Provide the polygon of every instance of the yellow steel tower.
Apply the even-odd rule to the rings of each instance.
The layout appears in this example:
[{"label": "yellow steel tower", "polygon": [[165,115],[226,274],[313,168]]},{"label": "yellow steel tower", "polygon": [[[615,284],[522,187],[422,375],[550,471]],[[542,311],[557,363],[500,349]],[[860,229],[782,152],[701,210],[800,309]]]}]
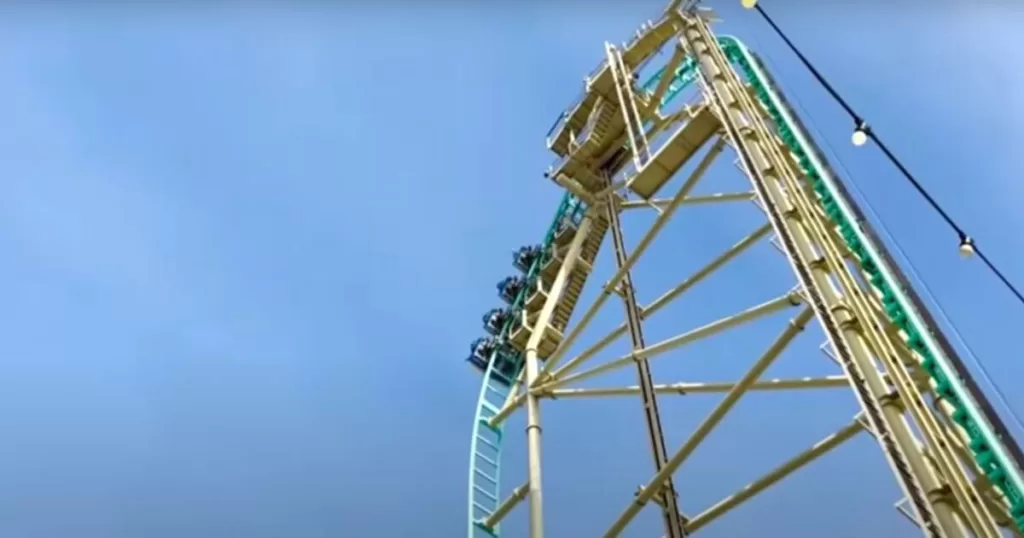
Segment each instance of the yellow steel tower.
[{"label": "yellow steel tower", "polygon": [[[621,513],[607,515],[606,537],[619,536],[644,507],[661,512],[665,537],[678,538],[695,532],[853,436],[866,435],[875,439],[905,497],[900,506],[926,537],[995,537],[1020,534],[1024,528],[1024,493],[1019,450],[927,312],[755,55],[735,38],[715,36],[709,28],[712,12],[676,2],[657,20],[646,23],[622,47],[606,43],[602,63],[586,79],[586,92],[551,131],[547,145],[559,158],[547,175],[567,191],[542,244],[517,251],[515,265],[523,272],[500,283],[499,292],[509,305],[489,312],[483,322],[492,335],[474,342],[470,361],[485,372],[472,437],[468,536],[498,536],[502,519],[524,500],[528,506],[530,538],[544,536],[544,517],[541,402],[632,395],[640,398],[654,470],[638,491],[623,491]],[[676,485],[673,475],[748,391],[822,389],[833,387],[851,388],[861,412],[843,419],[834,433],[702,512],[686,504],[688,486]],[[637,263],[674,214],[688,206],[718,205],[754,202],[763,224],[649,304],[639,304],[633,278]],[[767,240],[785,255],[796,281],[774,299],[656,342],[647,341],[648,319],[750,248]],[[726,383],[654,383],[648,361],[703,339],[737,337],[734,329],[784,310],[791,312],[789,320],[737,380]],[[805,329],[824,333],[823,351],[835,363],[836,375],[762,380],[762,375]],[[680,446],[667,446],[657,396],[668,393],[715,393],[725,394]],[[504,423],[519,410],[525,413],[528,472],[524,482],[500,488]],[[715,159],[730,153],[750,186],[739,193],[696,195],[693,190]],[[626,321],[588,345],[579,337],[612,295],[624,304]],[[636,370],[637,385],[618,388],[581,386],[590,379],[626,366]],[[647,211],[654,220],[630,250],[620,221],[628,214]],[[630,346],[621,356],[601,362],[595,358],[626,333]],[[613,259],[607,275],[599,276],[598,253],[607,236]],[[670,58],[642,85],[640,75],[663,49]],[[574,309],[588,290],[594,293],[592,303],[573,320]],[[672,195],[658,195],[674,183]]]}]

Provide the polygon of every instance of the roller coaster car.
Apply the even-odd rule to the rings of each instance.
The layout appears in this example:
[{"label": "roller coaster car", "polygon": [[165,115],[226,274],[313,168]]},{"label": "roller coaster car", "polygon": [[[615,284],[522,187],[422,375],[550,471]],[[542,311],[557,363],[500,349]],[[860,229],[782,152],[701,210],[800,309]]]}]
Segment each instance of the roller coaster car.
[{"label": "roller coaster car", "polygon": [[472,342],[470,346],[470,355],[466,360],[482,371],[485,371],[490,361],[490,357],[495,349],[497,344],[497,339],[493,337],[481,337]]},{"label": "roller coaster car", "polygon": [[492,360],[496,361],[492,373],[492,378],[504,385],[509,386],[512,380],[518,373],[519,366],[518,355],[514,351],[509,349],[496,338],[492,337],[481,337],[473,342],[470,347],[471,353],[466,361],[484,373]]},{"label": "roller coaster car", "polygon": [[526,279],[521,275],[507,277],[497,284],[498,295],[509,304],[513,304],[515,302],[516,298],[526,284]]},{"label": "roller coaster car", "polygon": [[520,248],[513,254],[513,264],[516,268],[525,273],[529,271],[530,268],[543,251],[540,245],[528,245]]},{"label": "roller coaster car", "polygon": [[572,212],[569,212],[557,223],[554,235],[554,244],[560,246],[568,245],[572,240],[578,228],[582,215],[578,213],[574,216]]},{"label": "roller coaster car", "polygon": [[499,335],[510,314],[507,309],[495,308],[487,312],[483,317],[483,324],[486,331],[491,334],[497,336]]}]

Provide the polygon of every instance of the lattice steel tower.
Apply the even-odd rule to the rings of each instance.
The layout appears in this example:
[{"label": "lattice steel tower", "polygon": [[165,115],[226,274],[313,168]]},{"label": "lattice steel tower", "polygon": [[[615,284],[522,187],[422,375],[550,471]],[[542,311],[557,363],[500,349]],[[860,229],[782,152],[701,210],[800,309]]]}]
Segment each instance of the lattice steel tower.
[{"label": "lattice steel tower", "polygon": [[[714,35],[710,29],[711,12],[676,2],[656,21],[645,23],[624,46],[606,44],[603,62],[586,78],[585,95],[566,112],[549,134],[548,146],[559,158],[546,175],[567,191],[541,244],[518,250],[514,265],[523,273],[500,282],[499,293],[508,304],[485,315],[484,326],[491,335],[474,342],[469,360],[484,372],[472,439],[468,536],[499,536],[499,523],[520,501],[528,502],[530,538],[543,537],[544,523],[541,474],[541,401],[636,394],[641,401],[654,467],[651,478],[636,491],[623,491],[621,514],[609,514],[605,536],[618,536],[647,504],[662,513],[665,537],[678,538],[692,533],[857,434],[875,437],[905,497],[898,505],[927,537],[1020,536],[1024,528],[1024,484],[1020,451],[906,280],[755,54],[734,38]],[[821,388],[850,387],[861,411],[828,437],[701,513],[683,513],[687,487],[676,487],[673,475],[747,391]],[[754,245],[769,241],[788,261],[796,284],[777,298],[655,343],[646,341],[650,317]],[[672,216],[686,206],[707,205],[711,211],[732,204],[756,213],[762,225],[648,305],[639,305],[634,286],[634,267]],[[794,314],[739,379],[729,383],[654,384],[648,360],[699,340],[712,339],[783,309]],[[666,446],[657,397],[660,393],[726,393],[679,448]],[[838,375],[765,380],[761,376],[801,333],[821,329],[824,338],[822,363],[832,359]],[[526,481],[506,490],[499,486],[504,424],[518,410],[526,413]],[[696,195],[693,190],[718,155],[731,154],[751,188],[735,194]],[[625,305],[626,320],[597,341],[573,348],[602,305],[614,295]],[[631,365],[640,384],[622,388],[572,388],[593,377]],[[645,211],[654,218],[646,234],[628,251],[621,219]],[[628,332],[630,346],[622,356],[595,366],[594,357]],[[613,259],[606,276],[599,275],[598,253],[607,236]],[[574,320],[573,312],[587,290],[594,293],[593,303]],[[663,49],[670,58],[658,69],[651,63]],[[678,175],[672,196],[657,196]],[[755,287],[762,278],[755,271],[748,284]]]}]

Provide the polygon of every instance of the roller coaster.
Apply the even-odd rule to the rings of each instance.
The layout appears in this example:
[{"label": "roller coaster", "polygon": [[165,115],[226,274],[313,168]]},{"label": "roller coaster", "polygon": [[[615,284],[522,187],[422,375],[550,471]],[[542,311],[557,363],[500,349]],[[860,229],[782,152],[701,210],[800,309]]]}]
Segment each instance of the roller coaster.
[{"label": "roller coaster", "polygon": [[[875,438],[905,498],[899,506],[924,535],[931,537],[979,537],[1024,536],[1024,478],[1021,451],[940,329],[758,57],[738,39],[711,32],[712,11],[674,1],[658,20],[646,22],[624,45],[606,44],[603,62],[586,77],[583,97],[562,114],[547,136],[547,146],[558,158],[545,175],[566,191],[541,242],[515,251],[512,264],[519,272],[498,283],[498,295],[506,304],[483,315],[486,336],[473,341],[468,361],[482,373],[482,385],[471,432],[468,538],[500,537],[502,520],[521,502],[528,503],[530,538],[543,537],[540,402],[558,398],[631,394],[642,398],[655,472],[638,491],[624,494],[622,514],[609,519],[605,537],[619,536],[646,505],[657,505],[667,538],[686,537],[859,432]],[[842,428],[736,493],[696,515],[683,514],[672,475],[748,391],[838,386],[851,388],[861,411]],[[781,333],[739,380],[719,388],[725,395],[677,451],[667,450],[658,409],[657,394],[683,390],[680,385],[654,385],[648,361],[656,356],[760,317],[791,308],[797,311]],[[751,200],[767,222],[654,302],[640,307],[634,294],[633,268],[663,227],[682,205]],[[654,344],[644,343],[644,321],[667,304],[761,240],[768,240],[785,255],[796,281],[795,287],[776,299]],[[825,335],[824,353],[841,368],[841,376],[817,379],[761,381],[767,368],[814,318]],[[528,475],[524,483],[503,489],[501,470],[506,421],[518,411],[525,411]],[[701,197],[691,193],[713,160],[730,149],[752,192]],[[592,345],[565,361],[583,330],[612,295],[625,305],[626,321]],[[572,319],[607,235],[616,265],[578,320]],[[648,208],[658,215],[631,252],[627,252],[620,219],[625,209]],[[582,381],[630,364],[636,366],[639,385],[625,388],[569,388]],[[579,369],[615,340],[629,333],[632,352],[586,370]],[[691,169],[670,198],[655,197],[684,168]],[[669,57],[657,70],[651,63]]]}]

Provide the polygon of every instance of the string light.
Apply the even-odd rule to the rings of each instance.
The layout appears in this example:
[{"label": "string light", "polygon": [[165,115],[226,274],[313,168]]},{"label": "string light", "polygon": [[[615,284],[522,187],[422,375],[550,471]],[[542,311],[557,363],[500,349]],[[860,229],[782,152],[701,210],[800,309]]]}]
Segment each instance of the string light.
[{"label": "string light", "polygon": [[944,210],[901,162],[878,137],[868,125],[836,91],[823,76],[810,62],[755,0],[742,0],[745,7],[748,2],[752,2],[752,6],[762,17],[808,70],[816,80],[848,114],[854,120],[855,128],[851,136],[851,142],[856,146],[863,146],[869,139],[873,141],[891,162],[926,201],[956,233],[959,239],[958,250],[965,259],[976,255],[984,264],[1017,299],[1024,306],[1024,296],[979,248],[975,242]]},{"label": "string light", "polygon": [[859,147],[865,145],[869,138],[868,131],[869,133],[869,128],[863,120],[859,120],[856,124],[851,136],[851,141],[853,145]]},{"label": "string light", "polygon": [[[882,152],[926,201],[956,233],[959,239],[958,250],[963,258],[977,257],[1019,302],[1024,306],[1024,296],[988,258],[978,247],[975,242],[938,204],[902,163],[867,125],[867,124],[831,86],[789,39],[760,6],[753,0],[753,6],[820,84],[847,113],[854,121],[855,127],[850,139],[855,146],[862,146],[870,139]],[[950,357],[958,374],[966,380],[968,392],[981,403],[998,436],[1004,440],[1006,446],[1019,466],[1024,459],[1024,455],[1000,418],[987,404],[987,400],[974,383],[966,367],[955,353]],[[947,321],[980,370],[982,377],[986,380],[1018,426],[1023,424],[1015,408],[1009,404],[998,384],[990,377],[983,364],[959,334],[955,326],[947,317]],[[935,301],[941,313],[943,308]],[[927,290],[927,284],[922,282],[923,287]],[[743,0],[746,7],[747,0]]]},{"label": "string light", "polygon": [[959,251],[962,257],[968,258],[975,254],[975,249],[973,239],[965,234],[961,233],[960,238]]}]

